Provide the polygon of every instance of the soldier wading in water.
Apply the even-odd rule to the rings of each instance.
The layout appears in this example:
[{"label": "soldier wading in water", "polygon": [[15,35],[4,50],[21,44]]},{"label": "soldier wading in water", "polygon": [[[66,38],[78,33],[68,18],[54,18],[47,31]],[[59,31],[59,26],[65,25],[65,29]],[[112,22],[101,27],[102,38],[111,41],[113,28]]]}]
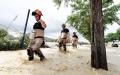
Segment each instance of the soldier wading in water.
[{"label": "soldier wading in water", "polygon": [[62,24],[61,37],[60,35],[59,44],[59,49],[61,52],[62,45],[65,52],[66,52],[67,48],[66,50],[66,44],[68,41],[69,34],[69,30],[67,29],[65,24]]},{"label": "soldier wading in water", "polygon": [[77,48],[78,39],[78,35],[77,37],[76,32],[73,32],[72,40],[72,44],[73,48]]},{"label": "soldier wading in water", "polygon": [[41,51],[40,48],[44,40],[44,31],[46,27],[46,25],[44,21],[42,19],[41,21],[42,12],[37,9],[36,10],[32,12],[32,16],[34,16],[36,21],[38,21],[33,25],[33,29],[31,33],[30,34],[30,38],[29,36],[30,40],[29,45],[27,49],[27,52],[29,61],[33,60],[34,58],[34,53],[39,56],[41,61],[45,59],[45,57]]}]

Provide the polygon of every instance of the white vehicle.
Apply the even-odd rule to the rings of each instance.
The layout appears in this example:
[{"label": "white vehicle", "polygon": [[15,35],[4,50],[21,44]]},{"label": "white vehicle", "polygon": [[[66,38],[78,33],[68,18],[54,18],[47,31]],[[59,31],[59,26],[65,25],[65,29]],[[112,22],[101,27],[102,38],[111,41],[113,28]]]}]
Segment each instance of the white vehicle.
[{"label": "white vehicle", "polygon": [[119,43],[120,45],[119,40],[113,40],[112,48],[113,47],[119,47]]}]

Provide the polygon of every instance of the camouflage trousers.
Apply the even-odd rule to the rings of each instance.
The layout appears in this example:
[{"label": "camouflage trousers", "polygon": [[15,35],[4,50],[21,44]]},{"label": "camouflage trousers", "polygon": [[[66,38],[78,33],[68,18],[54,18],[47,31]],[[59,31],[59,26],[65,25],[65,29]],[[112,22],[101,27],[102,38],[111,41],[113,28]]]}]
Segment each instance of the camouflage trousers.
[{"label": "camouflage trousers", "polygon": [[41,46],[43,42],[43,38],[36,38],[32,40],[30,40],[29,46],[28,44],[27,52],[29,59],[29,60],[33,60],[34,58],[34,53],[40,57],[40,60],[43,60],[45,58],[43,54],[40,49]]},{"label": "camouflage trousers", "polygon": [[60,51],[63,45],[64,50],[65,52],[67,50],[66,46],[67,40],[66,38],[61,38],[59,42],[59,47]]},{"label": "camouflage trousers", "polygon": [[73,40],[72,44],[73,48],[77,48],[77,46],[78,40]]}]

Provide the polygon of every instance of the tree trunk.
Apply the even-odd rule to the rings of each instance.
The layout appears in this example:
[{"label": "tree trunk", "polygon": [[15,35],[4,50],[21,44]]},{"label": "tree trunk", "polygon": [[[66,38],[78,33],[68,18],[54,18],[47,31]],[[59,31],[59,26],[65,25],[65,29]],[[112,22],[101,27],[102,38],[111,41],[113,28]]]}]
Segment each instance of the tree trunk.
[{"label": "tree trunk", "polygon": [[91,10],[91,66],[97,69],[100,68],[107,70],[108,70],[107,63],[106,55],[106,51],[104,39],[104,30],[103,26],[102,11],[102,0],[90,0]]}]

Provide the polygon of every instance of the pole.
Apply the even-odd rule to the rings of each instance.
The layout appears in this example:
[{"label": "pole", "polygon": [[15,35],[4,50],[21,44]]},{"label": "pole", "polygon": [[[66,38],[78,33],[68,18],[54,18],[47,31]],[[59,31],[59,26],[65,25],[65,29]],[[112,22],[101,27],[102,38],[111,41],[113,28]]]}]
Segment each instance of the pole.
[{"label": "pole", "polygon": [[30,9],[28,9],[28,12],[25,25],[23,36],[20,44],[20,48],[23,48],[24,46],[24,40],[26,32],[27,25],[29,17],[30,11]]}]

